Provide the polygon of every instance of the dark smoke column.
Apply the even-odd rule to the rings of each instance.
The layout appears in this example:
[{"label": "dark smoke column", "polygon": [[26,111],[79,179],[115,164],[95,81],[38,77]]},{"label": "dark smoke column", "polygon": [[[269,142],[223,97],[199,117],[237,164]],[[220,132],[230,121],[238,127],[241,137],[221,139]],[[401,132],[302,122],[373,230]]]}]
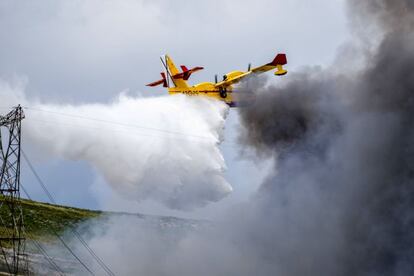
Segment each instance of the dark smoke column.
[{"label": "dark smoke column", "polygon": [[[380,38],[377,47],[365,55],[366,62],[362,70],[350,76],[349,72],[333,75],[328,70],[315,73],[301,73],[291,74],[289,83],[282,88],[256,86],[257,100],[256,105],[240,111],[244,129],[239,139],[261,155],[276,158],[275,172],[263,183],[258,197],[260,201],[255,227],[267,229],[268,244],[256,249],[269,258],[272,268],[283,275],[414,275],[414,0],[383,0],[363,1],[349,0],[348,4],[350,19],[357,28],[375,30],[375,39]],[[354,42],[362,43],[366,40],[362,39]]]}]

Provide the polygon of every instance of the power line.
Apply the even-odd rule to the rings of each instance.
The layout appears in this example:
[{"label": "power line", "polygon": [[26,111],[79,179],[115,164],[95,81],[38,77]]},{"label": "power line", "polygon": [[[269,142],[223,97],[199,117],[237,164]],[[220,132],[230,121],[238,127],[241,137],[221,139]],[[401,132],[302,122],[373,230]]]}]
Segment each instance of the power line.
[{"label": "power line", "polygon": [[[24,117],[24,114],[20,105],[5,116],[0,116],[0,126],[4,126],[8,127],[9,133],[8,146],[4,152],[2,143],[0,143],[0,158],[3,162],[0,178],[1,186],[1,194],[7,197],[5,201],[11,212],[13,231],[7,228],[1,216],[0,221],[5,225],[5,232],[12,232],[11,238],[7,237],[2,237],[1,241],[12,241],[13,249],[12,263],[10,265],[7,259],[7,255],[1,246],[1,250],[5,258],[5,262],[10,273],[16,274],[20,271],[18,267],[20,256],[20,247],[23,246],[24,253],[24,243],[25,239],[21,235],[25,233],[23,223],[23,215],[20,204],[14,205],[15,198],[20,199],[20,154],[22,153],[28,163],[30,168],[35,175],[48,197],[54,201],[52,196],[48,191],[25,154],[21,149],[21,145],[20,141],[21,135],[21,121]],[[52,228],[53,233],[71,254],[91,275],[95,275],[91,269],[81,260],[56,231]],[[96,255],[83,239],[82,244],[86,245],[88,250],[95,259],[99,259],[98,262],[101,266],[102,262]],[[40,252],[50,261],[46,252],[39,244],[36,244]],[[60,268],[52,261],[50,262],[58,271],[62,272]],[[32,198],[22,186],[22,188],[28,199]],[[15,209],[19,209],[19,216],[15,216]],[[110,269],[104,266],[105,271]],[[114,274],[109,270],[112,276]],[[79,232],[77,237],[80,238]],[[1,139],[1,131],[0,136]]]},{"label": "power line", "polygon": [[[64,246],[77,261],[92,275],[95,275],[86,265],[74,252],[60,236],[53,228],[51,228],[52,232],[53,235],[59,239]],[[23,191],[29,200],[33,200],[32,199],[26,190],[23,187]]]},{"label": "power line", "polygon": [[[212,139],[209,137],[179,132],[160,129],[118,122],[94,118],[72,114],[53,111],[29,107],[24,107],[24,109],[30,110],[50,113],[63,116],[98,122],[121,126],[125,127],[156,131],[163,133],[183,136],[196,138],[201,139]],[[75,229],[71,227],[70,229],[71,231],[95,260],[107,274],[113,276],[115,275],[110,269],[96,254],[93,249],[92,249]],[[30,169],[34,175],[37,181],[41,186],[43,190],[49,199],[52,203],[56,204],[56,202],[52,195],[48,190],[46,186],[34,168],[32,164],[23,150],[22,149],[22,154]],[[58,238],[77,260],[93,275],[93,273],[74,253],[59,235],[56,232],[55,234]],[[148,135],[137,133],[135,133],[144,136],[150,136],[154,137],[154,135]],[[39,122],[52,123],[56,122],[41,121]],[[29,199],[31,197],[25,192]]]},{"label": "power line", "polygon": [[54,261],[48,254],[44,248],[38,242],[33,239],[31,240],[35,246],[36,246],[39,251],[46,259],[51,265],[59,274],[64,276],[65,274],[63,271]]},{"label": "power line", "polygon": [[[62,270],[53,260],[48,254],[44,248],[34,239],[32,238],[31,240],[38,249],[39,251],[46,259],[55,269],[57,271],[63,275],[64,275],[64,272]],[[4,231],[8,232],[10,235],[10,231],[7,226],[3,219],[0,216],[0,220],[4,228]],[[26,195],[27,196],[28,196],[27,192],[21,183],[20,187]],[[25,231],[23,228],[23,231],[25,236],[29,236]],[[1,250],[4,250],[2,246]],[[6,265],[8,266],[8,264],[6,261]]]},{"label": "power line", "polygon": [[95,273],[93,273],[91,269],[90,270],[83,261],[78,257],[61,237],[53,230],[53,232],[55,235],[61,242],[65,247],[78,261],[91,275],[95,275]]},{"label": "power line", "polygon": [[[109,275],[115,275],[106,265],[96,254],[89,246],[86,242],[77,231],[73,228],[71,228],[72,233],[74,234],[87,250],[99,264]],[[54,204],[56,204],[56,201],[46,187],[44,183],[41,179],[39,175],[38,175],[30,161],[24,151],[22,151],[22,154],[30,169],[46,194],[50,201]]]},{"label": "power line", "polygon": [[25,106],[24,109],[43,112],[59,115],[69,117],[76,118],[93,121],[110,124],[141,129],[154,131],[171,134],[184,136],[188,136],[203,139],[210,139],[210,137],[181,132],[162,129],[144,126],[119,122],[90,117],[73,114],[59,112],[30,107]]},{"label": "power line", "polygon": [[[155,134],[150,134],[133,131],[131,132],[127,130],[121,130],[123,129],[117,130],[111,129],[112,132],[121,133],[126,133],[131,134],[138,136],[144,137],[159,138],[163,138],[165,137]],[[72,127],[97,130],[103,131],[107,131],[109,130],[103,128],[93,127],[78,124],[68,123],[63,123],[59,122],[59,125],[71,126]],[[202,144],[209,143],[209,141],[203,140],[187,139],[183,137],[172,136],[168,138],[171,139],[185,141],[189,141]],[[31,119],[30,120],[37,123],[51,124],[55,126],[56,122],[43,120]],[[195,138],[193,137],[188,137],[191,138]],[[217,143],[216,140],[215,143]]]},{"label": "power line", "polygon": [[[112,271],[101,259],[81,236],[79,232],[75,229],[71,227],[70,228],[71,232],[73,233],[76,238],[80,241],[87,251],[88,251],[101,267],[108,275],[115,276],[115,275]],[[36,179],[49,199],[53,204],[57,204],[55,200],[38,174],[34,168],[32,164],[23,150],[22,151],[22,155]],[[66,246],[69,251],[71,249],[70,248]],[[77,257],[76,258],[81,262]],[[28,195],[26,191],[25,193]],[[60,241],[64,242],[63,240]],[[87,270],[89,271],[88,267]],[[61,239],[60,236],[59,239]],[[93,274],[92,271],[91,274]]]},{"label": "power line", "polygon": [[[207,143],[211,142],[206,139],[215,139],[214,143],[220,144],[220,147],[224,147],[239,148],[238,142],[226,141],[223,143],[216,137],[199,136],[190,134],[188,135],[184,133],[180,133],[181,137],[168,136],[169,139],[181,140],[186,141],[190,141],[196,143]],[[160,139],[164,137],[158,135],[133,131],[132,133],[127,130],[117,129],[111,129],[112,132],[119,133],[131,133],[137,136],[146,137],[154,137]],[[107,129],[103,128],[87,126],[85,125],[72,123],[63,122],[65,123],[59,122],[59,125],[63,125],[72,127],[98,130],[103,131],[108,131]],[[42,120],[30,118],[29,120],[33,122],[47,124],[56,124],[55,121]],[[117,124],[120,126],[124,126],[133,127],[130,125],[119,124],[115,122],[111,122],[113,125]],[[177,135],[179,133],[171,133],[167,131],[167,134],[173,134]],[[188,138],[197,138],[192,140]],[[65,114],[68,115],[70,114]]]},{"label": "power line", "polygon": [[[187,139],[176,137],[169,137],[175,139],[188,141],[189,137],[204,140],[209,140],[213,138],[210,137],[181,132],[149,127],[113,121],[106,120],[84,116],[79,115],[48,110],[24,106],[23,109],[54,114],[63,116],[104,123],[126,127],[147,130],[155,131],[167,134],[174,135],[178,135],[187,138]],[[221,147],[239,148],[239,143],[232,141],[225,141],[225,144],[222,144],[218,138],[212,137],[216,139],[215,143],[219,143]],[[85,126],[74,124],[63,123],[59,122],[59,124],[76,127],[83,127],[91,130],[91,126]],[[153,135],[144,133],[140,133],[134,132],[135,135],[141,136],[161,138],[160,136]],[[39,122],[52,124],[56,124],[56,122],[50,121],[40,120],[34,119],[30,119],[30,120]],[[94,129],[99,130],[107,131],[106,129],[98,128],[94,127]],[[195,142],[203,142],[201,141],[192,141]],[[124,132],[122,131],[114,131],[117,132]]]},{"label": "power line", "polygon": [[[43,182],[40,178],[40,177],[34,169],[34,168],[31,163],[28,159],[24,151],[22,150],[21,152],[30,169],[34,175],[36,179],[41,186],[43,190],[46,194],[49,199],[53,198],[52,197],[52,196],[46,188]],[[30,198],[26,190],[23,190],[28,197]],[[53,201],[52,203],[54,203]]]},{"label": "power line", "polygon": [[[40,252],[46,259],[55,269],[57,271],[62,275],[66,275],[65,274],[62,269],[58,266],[48,254],[46,250],[42,247],[40,243],[39,243],[33,238],[32,237],[30,241],[37,247]],[[30,197],[27,191],[22,184],[20,186],[26,197],[30,198]],[[25,235],[29,236],[25,231]]]},{"label": "power line", "polygon": [[[149,134],[137,132],[134,131],[130,132],[126,130],[121,130],[111,129],[112,132],[119,133],[127,133],[135,136],[142,137],[147,137],[159,139],[164,139],[164,137],[157,135],[153,134]],[[103,128],[93,127],[77,124],[67,123],[63,123],[59,122],[59,125],[62,125],[71,127],[82,128],[90,130],[94,130],[107,132],[108,130]],[[202,145],[209,145],[211,141],[206,141],[191,139],[186,139],[183,137],[176,137],[172,136],[174,137],[169,137],[169,139],[173,139],[175,140],[188,142],[195,143]],[[223,144],[219,144],[220,147],[229,148],[239,148],[238,144],[233,142],[226,142]],[[33,123],[39,123],[55,125],[57,123],[52,121],[51,121],[32,119],[28,119]],[[219,141],[217,140],[213,142],[218,145]]]}]

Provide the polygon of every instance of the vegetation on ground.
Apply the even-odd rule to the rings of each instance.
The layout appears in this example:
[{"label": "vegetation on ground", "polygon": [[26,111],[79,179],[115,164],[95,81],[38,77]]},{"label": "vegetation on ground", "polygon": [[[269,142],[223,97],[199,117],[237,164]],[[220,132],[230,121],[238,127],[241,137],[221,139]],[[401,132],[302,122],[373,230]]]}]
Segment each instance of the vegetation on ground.
[{"label": "vegetation on ground", "polygon": [[[54,237],[55,233],[61,234],[66,230],[68,226],[74,226],[86,220],[100,216],[103,212],[99,211],[76,208],[50,204],[23,199],[21,199],[20,203],[23,212],[24,230],[28,239],[33,239],[45,241],[52,237]],[[0,197],[0,216],[1,220],[0,227],[0,233],[12,233],[12,219],[10,215],[10,210],[5,201],[5,197]]]}]

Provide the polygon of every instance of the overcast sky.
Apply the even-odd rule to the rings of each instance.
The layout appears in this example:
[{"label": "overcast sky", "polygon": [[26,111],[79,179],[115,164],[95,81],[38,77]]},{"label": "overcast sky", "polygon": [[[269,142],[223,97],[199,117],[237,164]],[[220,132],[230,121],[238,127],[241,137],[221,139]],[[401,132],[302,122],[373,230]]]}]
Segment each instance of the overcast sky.
[{"label": "overcast sky", "polygon": [[[220,75],[235,69],[245,69],[250,61],[254,66],[270,61],[277,52],[286,52],[289,62],[287,69],[293,71],[308,65],[326,65],[333,62],[337,49],[349,37],[343,0],[286,1],[274,0],[238,1],[234,0],[190,1],[143,0],[109,1],[90,0],[62,1],[53,0],[29,1],[0,0],[0,79],[12,83],[25,82],[25,90],[29,98],[41,100],[50,103],[80,103],[109,102],[121,92],[137,93],[150,96],[164,94],[164,90],[145,87],[146,83],[156,80],[161,70],[159,56],[168,52],[177,63],[189,66],[204,66],[205,70],[192,76],[191,82],[212,81],[216,72]],[[231,110],[226,126],[225,141],[222,146],[228,169],[226,175],[234,190],[232,195],[220,202],[189,213],[172,211],[151,202],[131,203],[115,196],[103,179],[86,163],[43,158],[42,153],[34,149],[28,149],[32,160],[59,203],[74,205],[80,207],[143,212],[157,214],[170,214],[191,217],[210,218],[224,206],[243,200],[251,194],[265,176],[267,164],[258,164],[239,157],[239,149],[233,144],[237,134],[238,124],[237,111]],[[46,200],[25,165],[23,171],[23,183],[37,200]]]}]

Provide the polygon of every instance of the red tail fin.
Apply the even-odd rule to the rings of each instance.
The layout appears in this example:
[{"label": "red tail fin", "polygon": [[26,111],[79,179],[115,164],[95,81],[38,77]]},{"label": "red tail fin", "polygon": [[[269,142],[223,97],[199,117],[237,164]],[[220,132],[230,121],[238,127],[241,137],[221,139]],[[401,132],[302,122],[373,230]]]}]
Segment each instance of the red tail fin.
[{"label": "red tail fin", "polygon": [[283,65],[287,64],[287,59],[285,54],[278,54],[271,63],[268,64],[271,65],[275,66],[279,65]]}]

